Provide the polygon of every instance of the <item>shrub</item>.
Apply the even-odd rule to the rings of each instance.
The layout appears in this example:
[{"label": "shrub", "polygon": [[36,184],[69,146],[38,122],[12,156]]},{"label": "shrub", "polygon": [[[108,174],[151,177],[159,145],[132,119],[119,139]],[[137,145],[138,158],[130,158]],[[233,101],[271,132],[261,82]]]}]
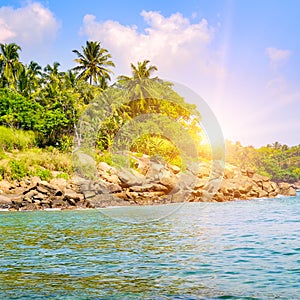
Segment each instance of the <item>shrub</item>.
[{"label": "shrub", "polygon": [[67,173],[63,172],[61,173],[60,173],[55,177],[57,178],[61,178],[67,180],[69,179],[69,175]]},{"label": "shrub", "polygon": [[10,177],[12,180],[16,180],[20,181],[21,180],[25,177],[29,175],[29,169],[27,165],[22,161],[13,159],[9,162],[10,172]]},{"label": "shrub", "polygon": [[38,176],[42,179],[40,180],[50,181],[50,178],[51,180],[53,176],[52,175],[51,171],[47,169],[44,169],[39,167],[35,170],[34,175],[37,176]]},{"label": "shrub", "polygon": [[4,126],[0,126],[0,148],[5,151],[11,151],[15,149],[21,150],[25,150],[33,147],[36,146],[36,138],[35,133],[31,131],[27,131],[19,130],[8,128]]}]

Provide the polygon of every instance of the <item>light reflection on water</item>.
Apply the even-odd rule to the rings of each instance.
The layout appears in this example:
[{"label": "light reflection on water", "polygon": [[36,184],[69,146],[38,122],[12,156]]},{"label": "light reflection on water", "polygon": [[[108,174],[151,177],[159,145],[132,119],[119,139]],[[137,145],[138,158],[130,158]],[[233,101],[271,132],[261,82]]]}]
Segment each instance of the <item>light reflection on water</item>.
[{"label": "light reflection on water", "polygon": [[[116,222],[96,210],[83,211],[23,212],[0,212],[0,234],[1,238],[0,261],[0,299],[103,299],[274,299],[297,299],[300,293],[300,197],[264,200],[241,201],[224,203],[188,203],[169,217],[152,223],[136,224]],[[117,213],[128,215],[128,211],[136,208],[130,207],[119,209]],[[147,212],[151,214],[151,209],[147,208]]]}]

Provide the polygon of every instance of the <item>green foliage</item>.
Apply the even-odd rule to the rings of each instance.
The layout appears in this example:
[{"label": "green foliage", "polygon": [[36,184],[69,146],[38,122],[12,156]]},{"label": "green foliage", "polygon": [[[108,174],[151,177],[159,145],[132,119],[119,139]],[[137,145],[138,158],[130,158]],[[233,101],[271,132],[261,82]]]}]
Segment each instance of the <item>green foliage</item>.
[{"label": "green foliage", "polygon": [[69,175],[67,173],[63,172],[61,173],[60,173],[55,177],[58,178],[62,178],[66,180],[70,179],[69,178]]},{"label": "green foliage", "polygon": [[42,179],[41,180],[49,181],[53,178],[52,174],[50,170],[39,167],[37,167],[34,172],[35,177],[36,176],[38,176]]},{"label": "green foliage", "polygon": [[50,180],[53,176],[51,171],[57,171],[67,175],[60,175],[64,178],[71,176],[73,173],[73,166],[70,154],[62,153],[55,148],[49,151],[44,150],[35,148],[29,150],[23,151],[13,152],[8,156],[1,160],[0,161],[0,174],[2,179],[11,180],[17,180],[19,181],[29,176],[38,176],[45,180]]},{"label": "green foliage", "polygon": [[167,139],[162,136],[152,135],[147,134],[137,139],[133,144],[131,148],[131,151],[143,153],[153,157],[156,156],[160,157],[167,163],[173,164],[181,167],[181,160],[179,151],[176,147],[171,141]]},{"label": "green foliage", "polygon": [[82,47],[82,54],[77,49],[72,51],[79,57],[74,60],[78,65],[72,69],[80,72],[77,78],[81,78],[85,80],[89,80],[90,84],[94,83],[96,84],[100,83],[104,87],[107,79],[110,80],[110,73],[112,73],[109,67],[115,67],[114,63],[110,60],[111,56],[106,49],[101,47],[100,42],[91,41],[87,41],[85,46]]},{"label": "green foliage", "polygon": [[276,142],[272,145],[268,145],[257,149],[251,146],[243,147],[238,141],[235,145],[227,141],[227,162],[238,166],[242,168],[252,168],[261,174],[269,177],[276,182],[284,181],[289,182],[294,182],[300,179],[300,145],[291,147]]},{"label": "green foliage", "polygon": [[34,132],[30,131],[17,130],[9,128],[2,126],[0,126],[0,149],[7,151],[10,151],[16,149],[21,150],[25,150],[34,147],[36,144],[36,136]]},{"label": "green foliage", "polygon": [[26,98],[15,92],[9,90],[6,88],[4,89],[0,89],[0,125],[6,125],[15,128],[27,130],[31,130],[35,129],[40,120],[42,108],[37,102],[27,100]]},{"label": "green foliage", "polygon": [[9,162],[10,172],[10,178],[13,180],[19,180],[19,181],[29,175],[30,175],[28,165],[22,160],[12,160]]}]

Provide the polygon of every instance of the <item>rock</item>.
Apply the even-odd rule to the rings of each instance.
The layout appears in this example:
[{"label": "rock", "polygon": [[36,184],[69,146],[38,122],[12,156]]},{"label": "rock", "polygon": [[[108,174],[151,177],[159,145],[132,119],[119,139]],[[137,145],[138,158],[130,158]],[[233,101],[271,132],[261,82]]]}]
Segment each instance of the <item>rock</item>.
[{"label": "rock", "polygon": [[273,191],[273,187],[270,181],[266,182],[263,182],[262,189],[268,193],[271,193]]},{"label": "rock", "polygon": [[114,195],[97,195],[89,200],[89,204],[88,202],[89,207],[96,208],[101,208],[111,206],[128,206],[129,202],[125,200],[121,199],[121,197],[117,197]]},{"label": "rock", "polygon": [[0,181],[0,194],[4,193],[8,194],[6,193],[9,193],[13,186],[12,185],[12,184],[5,180],[1,180],[3,181]]},{"label": "rock", "polygon": [[43,194],[48,195],[50,194],[49,190],[44,188],[41,186],[37,185],[36,188],[37,191]]},{"label": "rock", "polygon": [[[177,186],[176,186],[178,190],[186,190],[190,191],[194,189],[196,185],[199,181],[198,177],[189,172],[185,173],[181,173],[178,177],[177,184]],[[175,190],[176,192],[176,188],[173,188],[173,192]],[[207,180],[204,181],[207,182]]]},{"label": "rock", "polygon": [[258,186],[262,187],[263,183],[264,182],[268,182],[269,180],[269,178],[265,176],[260,175],[256,173],[252,176],[252,180],[256,183],[257,183]]},{"label": "rock", "polygon": [[247,169],[246,172],[246,176],[249,176],[247,177],[252,178],[255,173],[253,169]]},{"label": "rock", "polygon": [[246,181],[242,182],[238,189],[241,194],[245,194],[244,195],[249,193],[253,188],[253,183],[250,181]]},{"label": "rock", "polygon": [[136,165],[136,167],[138,170],[142,175],[146,175],[149,171],[150,167],[150,161],[149,157],[142,156],[144,157],[136,158],[138,159]]},{"label": "rock", "polygon": [[211,174],[212,164],[214,164],[214,162],[210,163],[204,162],[195,163],[197,162],[189,162],[189,163],[186,168],[187,170],[188,171],[194,175],[200,177],[198,178],[209,177]]},{"label": "rock", "polygon": [[164,165],[160,163],[151,161],[148,172],[147,171],[146,178],[148,179],[152,182],[159,182],[160,180],[162,171],[166,169]]},{"label": "rock", "polygon": [[80,193],[77,193],[72,190],[66,189],[64,195],[63,200],[68,201],[73,205],[77,202],[81,200],[84,200],[84,195]]},{"label": "rock", "polygon": [[203,189],[205,186],[207,182],[207,180],[201,179],[197,179],[196,183],[194,185],[193,189],[196,190]]},{"label": "rock", "polygon": [[165,186],[169,189],[173,189],[175,186],[177,182],[177,178],[176,177],[173,173],[166,169],[162,169],[159,175],[159,183]]},{"label": "rock", "polygon": [[23,188],[23,189],[27,188],[27,187],[30,183],[31,182],[21,181],[19,183],[19,187]]},{"label": "rock", "polygon": [[84,195],[85,199],[89,200],[89,201],[97,195],[94,191],[90,190],[86,191],[84,191]]},{"label": "rock", "polygon": [[226,200],[226,199],[223,194],[224,193],[218,192],[214,195],[213,199],[217,201],[218,202],[225,202]]},{"label": "rock", "polygon": [[136,171],[123,168],[122,168],[118,175],[121,182],[120,186],[121,185],[123,187],[127,187],[141,185],[145,182],[145,177],[141,174],[140,174]]},{"label": "rock", "polygon": [[30,200],[32,200],[34,196],[38,194],[38,191],[37,191],[33,189],[34,190],[31,190],[24,195],[23,200],[30,202],[32,201]]},{"label": "rock", "polygon": [[12,204],[17,207],[21,207],[23,202],[23,197],[21,196],[16,196],[12,198],[11,197]]},{"label": "rock", "polygon": [[131,191],[138,192],[151,192],[160,191],[167,192],[168,190],[169,189],[165,186],[161,184],[151,183],[147,184],[146,184],[139,186],[132,186],[128,189]]},{"label": "rock", "polygon": [[39,187],[46,190],[51,194],[56,196],[60,196],[62,195],[62,191],[57,187],[53,185],[52,185],[46,181],[42,181],[38,183],[37,182],[37,187]]},{"label": "rock", "polygon": [[202,195],[198,200],[202,202],[208,202],[212,201],[214,195],[211,193],[205,190],[203,190]]},{"label": "rock", "polygon": [[38,204],[34,203],[29,203],[19,209],[22,211],[33,211],[37,210],[41,208]]},{"label": "rock", "polygon": [[117,184],[112,183],[108,183],[107,187],[108,193],[114,193],[121,192],[122,190],[121,186]]},{"label": "rock", "polygon": [[280,182],[278,186],[279,186],[279,194],[286,196],[295,196],[297,195],[296,191],[290,184],[285,182]]},{"label": "rock", "polygon": [[38,176],[34,176],[30,178],[30,185],[32,185],[36,186],[37,184],[37,183],[41,182],[41,178]]},{"label": "rock", "polygon": [[225,166],[224,162],[220,160],[213,160],[211,164],[211,168],[210,177],[212,179],[218,179],[223,178],[224,174],[224,170]]},{"label": "rock", "polygon": [[6,196],[2,195],[0,195],[0,208],[2,209],[6,209],[11,207],[12,206],[12,202],[10,198]]},{"label": "rock", "polygon": [[48,196],[42,193],[38,193],[31,198],[34,200],[41,200],[46,199],[44,198]]},{"label": "rock", "polygon": [[66,179],[62,178],[53,178],[50,182],[51,185],[62,191],[64,191],[67,187],[68,184]]},{"label": "rock", "polygon": [[102,173],[101,172],[100,177],[106,181],[111,183],[118,184],[120,183],[119,177],[116,175],[115,174],[111,175],[110,175],[106,173]]},{"label": "rock", "polygon": [[258,191],[258,198],[263,198],[268,197],[268,192],[265,191],[261,189]]},{"label": "rock", "polygon": [[292,186],[295,190],[300,191],[300,181],[293,183]]},{"label": "rock", "polygon": [[177,174],[181,171],[180,167],[174,165],[168,164],[168,168],[172,173]]},{"label": "rock", "polygon": [[187,201],[190,194],[186,191],[180,191],[174,194],[169,196],[169,197],[171,203],[175,203],[186,202]]},{"label": "rock", "polygon": [[232,166],[226,165],[225,169],[224,170],[224,178],[227,179],[231,179],[235,177],[235,172],[233,168],[230,167]]}]

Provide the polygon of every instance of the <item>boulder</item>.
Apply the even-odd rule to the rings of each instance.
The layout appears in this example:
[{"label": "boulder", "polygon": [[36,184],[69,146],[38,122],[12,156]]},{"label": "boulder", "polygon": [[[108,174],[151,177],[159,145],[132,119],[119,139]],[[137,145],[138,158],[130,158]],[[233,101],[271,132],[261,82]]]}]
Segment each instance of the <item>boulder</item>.
[{"label": "boulder", "polygon": [[6,196],[2,195],[0,195],[0,209],[7,209],[11,207],[12,206],[12,202],[10,198]]},{"label": "boulder", "polygon": [[268,181],[264,181],[262,185],[262,189],[268,193],[268,194],[274,191],[274,186],[273,188],[272,182]]},{"label": "boulder", "polygon": [[13,188],[12,184],[5,180],[1,180],[3,181],[0,181],[0,194],[7,193],[9,193],[12,188]]},{"label": "boulder", "polygon": [[67,185],[68,184],[66,179],[62,178],[55,178],[51,180],[50,183],[52,186],[56,187],[62,191],[64,191],[66,189]]},{"label": "boulder", "polygon": [[75,191],[68,189],[66,189],[64,195],[63,200],[68,201],[73,204],[79,201],[84,199],[84,195],[80,193],[76,193]]},{"label": "boulder", "polygon": [[209,177],[210,173],[210,165],[207,163],[203,163],[203,162],[199,164],[199,169],[197,174],[194,174],[200,178]]},{"label": "boulder", "polygon": [[279,194],[286,196],[295,196],[297,195],[296,191],[290,184],[285,182],[280,182],[278,186],[279,186]]},{"label": "boulder", "polygon": [[293,183],[292,186],[295,190],[300,191],[300,181]]},{"label": "boulder", "polygon": [[118,174],[119,178],[121,183],[119,184],[123,187],[127,187],[141,185],[145,182],[145,176],[144,176],[136,171],[134,170],[133,170],[122,168]]},{"label": "boulder", "polygon": [[159,183],[163,185],[169,189],[173,189],[175,186],[177,182],[177,178],[173,173],[166,169],[162,169],[159,175]]},{"label": "boulder", "polygon": [[224,169],[224,178],[227,179],[231,179],[235,177],[236,177],[237,173],[236,175],[237,172],[236,171],[237,168],[231,165],[227,164],[226,165]]},{"label": "boulder", "polygon": [[172,173],[177,174],[181,171],[180,167],[174,165],[168,164],[168,168]]},{"label": "boulder", "polygon": [[37,187],[41,188],[48,191],[51,194],[56,196],[60,196],[62,195],[62,191],[57,187],[51,184],[46,181],[42,181],[38,183],[37,182]]}]

